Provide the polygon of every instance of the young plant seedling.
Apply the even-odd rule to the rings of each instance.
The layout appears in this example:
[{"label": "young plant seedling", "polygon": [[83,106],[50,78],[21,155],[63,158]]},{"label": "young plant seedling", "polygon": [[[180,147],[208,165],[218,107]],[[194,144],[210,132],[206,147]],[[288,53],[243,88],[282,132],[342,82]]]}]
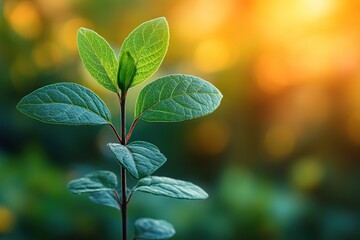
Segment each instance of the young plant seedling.
[{"label": "young plant seedling", "polygon": [[[195,200],[205,199],[209,196],[204,190],[190,182],[151,175],[166,162],[166,158],[155,145],[142,141],[129,142],[133,131],[139,119],[150,122],[177,122],[197,118],[211,113],[219,106],[222,96],[219,90],[211,84],[195,76],[176,74],[161,77],[144,87],[139,94],[135,106],[134,119],[128,132],[126,128],[126,114],[125,107],[127,94],[130,89],[148,79],[159,67],[167,51],[169,42],[169,31],[166,19],[162,17],[143,23],[131,32],[122,45],[118,58],[106,40],[93,31],[81,27],[78,32],[78,47],[81,59],[91,76],[100,84],[117,95],[120,105],[121,126],[119,134],[112,122],[110,111],[102,100],[92,91],[78,84],[67,82],[48,85],[34,91],[23,98],[17,106],[19,111],[42,122],[54,124],[79,125],[109,125],[117,138],[118,143],[109,143],[108,147],[113,153],[120,167],[120,184],[119,188],[117,177],[113,172],[103,170],[90,173],[81,178],[73,180],[68,184],[69,191],[76,194],[88,194],[91,201],[121,210],[122,220],[122,239],[127,240],[127,207],[134,192],[143,192],[166,197]],[[135,223],[135,234],[133,239],[166,239],[172,237],[175,233],[173,226],[166,221],[147,218],[140,218]],[[127,185],[127,172],[139,182],[130,190]]]}]

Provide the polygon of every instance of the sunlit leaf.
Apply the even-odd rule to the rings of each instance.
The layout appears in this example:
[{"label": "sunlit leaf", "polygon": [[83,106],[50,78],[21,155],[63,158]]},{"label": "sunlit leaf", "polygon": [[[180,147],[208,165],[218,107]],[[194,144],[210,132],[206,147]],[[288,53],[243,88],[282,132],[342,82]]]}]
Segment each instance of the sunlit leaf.
[{"label": "sunlit leaf", "polygon": [[139,180],[138,184],[135,186],[134,191],[139,191],[161,196],[176,198],[181,199],[197,200],[204,199],[208,198],[208,194],[204,190],[190,182],[164,177],[151,176]]},{"label": "sunlit leaf", "polygon": [[117,184],[117,178],[115,174],[109,171],[100,170],[102,171],[98,171],[88,174],[81,178],[70,181],[68,185],[68,188],[72,193],[77,194],[94,192],[105,191],[114,190]]},{"label": "sunlit leaf", "polygon": [[168,222],[163,220],[159,220],[147,218],[142,218],[135,221],[135,239],[167,239],[175,235],[175,230],[173,226]]},{"label": "sunlit leaf", "polygon": [[167,22],[165,18],[161,17],[143,23],[131,32],[124,42],[121,48],[120,53],[119,59],[122,59],[122,55],[129,51],[136,64],[136,73],[134,79],[131,84],[131,87],[136,85],[144,81],[152,75],[159,67],[167,51],[169,42],[169,30]]},{"label": "sunlit leaf", "polygon": [[125,167],[128,172],[134,177],[138,179],[151,175],[154,172],[166,162],[166,158],[159,150],[156,146],[150,143],[142,141],[136,141],[127,145],[126,147],[120,144],[112,143],[108,145],[111,150],[114,154],[121,165]]},{"label": "sunlit leaf", "polygon": [[219,105],[222,98],[222,95],[218,89],[208,82],[197,77],[186,75],[175,74],[177,75],[169,75],[158,79],[144,87],[141,91],[138,97],[135,108],[135,117],[146,121],[155,122],[174,122],[187,120],[197,118],[208,114],[214,111]]},{"label": "sunlit leaf", "polygon": [[78,37],[77,37],[79,53],[82,60],[85,66],[93,78],[110,91],[117,92],[119,91],[117,84],[118,62],[112,49],[105,39],[92,30],[84,28],[80,28],[78,31]]},{"label": "sunlit leaf", "polygon": [[48,123],[74,125],[91,125],[108,124],[111,118],[110,111],[102,100],[92,91],[80,85],[73,83],[58,83],[56,84],[48,85],[38,89],[27,95],[18,103],[17,107],[19,111],[31,117],[43,122]]}]

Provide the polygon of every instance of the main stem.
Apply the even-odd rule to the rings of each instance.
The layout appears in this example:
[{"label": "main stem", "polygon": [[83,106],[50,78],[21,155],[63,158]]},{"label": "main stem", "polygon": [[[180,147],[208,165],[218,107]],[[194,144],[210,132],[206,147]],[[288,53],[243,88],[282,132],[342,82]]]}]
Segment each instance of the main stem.
[{"label": "main stem", "polygon": [[[122,219],[122,239],[125,240],[127,239],[127,202],[126,185],[127,187],[126,180],[126,171],[124,167],[121,167],[121,171],[122,195],[122,203],[121,207]],[[125,110],[126,110],[125,106],[126,100],[126,93],[125,93],[120,96],[119,97],[121,112],[121,140],[122,140],[121,144],[125,146],[126,144],[126,114]]]}]

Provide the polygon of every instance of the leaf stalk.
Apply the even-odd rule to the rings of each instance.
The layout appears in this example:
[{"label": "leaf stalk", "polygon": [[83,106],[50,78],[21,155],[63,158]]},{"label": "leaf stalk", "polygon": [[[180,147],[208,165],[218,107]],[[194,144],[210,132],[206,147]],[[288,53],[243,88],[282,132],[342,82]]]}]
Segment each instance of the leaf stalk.
[{"label": "leaf stalk", "polygon": [[131,125],[131,126],[125,140],[126,144],[127,143],[131,137],[133,130],[135,126],[139,119],[140,118],[135,118]]},{"label": "leaf stalk", "polygon": [[115,127],[112,123],[109,123],[111,128],[112,128],[113,131],[116,136],[117,140],[118,138],[119,143],[122,143],[122,140],[117,131]]}]

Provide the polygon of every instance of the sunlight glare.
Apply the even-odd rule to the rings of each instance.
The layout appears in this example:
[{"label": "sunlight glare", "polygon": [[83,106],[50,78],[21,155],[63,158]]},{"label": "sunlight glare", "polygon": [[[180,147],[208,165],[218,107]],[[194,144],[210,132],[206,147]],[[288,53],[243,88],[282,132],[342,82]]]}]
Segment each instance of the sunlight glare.
[{"label": "sunlight glare", "polygon": [[194,63],[197,68],[202,71],[207,73],[219,71],[224,69],[228,67],[231,63],[231,53],[229,48],[227,44],[223,40],[219,39],[210,39],[206,40],[199,44],[194,54]]}]

